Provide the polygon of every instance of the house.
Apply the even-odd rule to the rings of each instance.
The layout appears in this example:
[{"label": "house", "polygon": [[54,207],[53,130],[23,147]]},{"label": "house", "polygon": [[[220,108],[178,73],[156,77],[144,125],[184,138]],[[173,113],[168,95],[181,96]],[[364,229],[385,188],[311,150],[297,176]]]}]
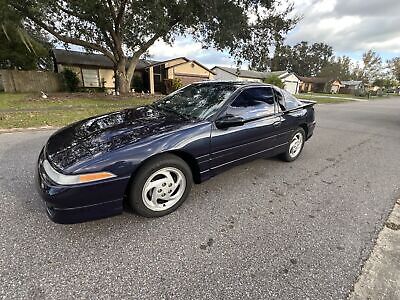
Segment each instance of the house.
[{"label": "house", "polygon": [[[184,57],[176,58],[164,61],[150,64],[144,67],[144,71],[142,74],[142,76],[150,78],[149,83],[150,91],[151,93],[158,92],[165,92],[165,85],[163,81],[176,78],[181,80],[183,86],[196,82],[210,80],[214,79],[215,73],[211,70],[194,60],[190,60]],[[152,82],[151,78],[154,78],[153,83]]]},{"label": "house", "polygon": [[297,94],[299,90],[300,82],[299,78],[295,74],[284,71],[268,72],[261,72],[248,70],[244,70],[233,68],[219,66],[215,66],[212,70],[217,74],[214,77],[215,80],[241,81],[263,82],[264,79],[272,75],[276,75],[282,80],[285,85],[285,90],[286,90],[293,94]]},{"label": "house", "polygon": [[340,80],[338,79],[334,79],[336,80],[332,80],[329,82],[330,88],[330,93],[335,94],[339,93],[340,89],[340,88],[344,87],[344,86]]},{"label": "house", "polygon": [[[104,87],[110,89],[115,88],[114,65],[112,61],[107,57],[103,55],[58,49],[54,49],[53,54],[54,68],[55,72],[60,73],[65,69],[69,69],[75,72],[80,80],[81,87],[88,88],[95,88]],[[140,76],[143,69],[147,66],[155,62],[144,60],[140,60],[136,69],[135,74],[136,76]]]},{"label": "house", "polygon": [[[142,84],[142,89],[151,93],[165,93],[165,80],[177,78],[181,80],[184,86],[196,81],[211,80],[215,73],[196,61],[184,57],[180,57],[164,61],[139,60],[134,73],[134,78],[139,78]],[[81,82],[81,86],[87,88],[98,88],[103,87],[109,89],[115,89],[114,65],[110,59],[104,55],[87,53],[58,49],[53,49],[53,55],[55,72],[61,72],[66,68],[73,70],[78,76]],[[133,86],[135,80],[132,80],[131,86]]]},{"label": "house", "polygon": [[383,87],[377,86],[373,86],[367,90],[369,90],[370,95],[377,96],[382,96],[384,94],[385,90],[385,88]]},{"label": "house", "polygon": [[326,78],[312,77],[306,77],[298,76],[301,81],[300,88],[300,92],[302,93],[315,92],[322,92],[326,91],[326,88],[330,80]]},{"label": "house", "polygon": [[340,90],[341,93],[357,95],[364,94],[365,92],[365,86],[362,81],[357,81],[351,80],[349,81],[342,81],[343,86]]}]

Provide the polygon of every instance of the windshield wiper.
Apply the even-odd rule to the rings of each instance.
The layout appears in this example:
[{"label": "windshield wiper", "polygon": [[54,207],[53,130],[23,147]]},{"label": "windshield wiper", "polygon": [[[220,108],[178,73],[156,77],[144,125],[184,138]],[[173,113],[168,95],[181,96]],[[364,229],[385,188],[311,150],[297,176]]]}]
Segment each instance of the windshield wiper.
[{"label": "windshield wiper", "polygon": [[175,110],[170,107],[161,105],[151,104],[150,107],[157,109],[159,109],[167,112],[172,113],[186,120],[190,120],[192,119],[191,116],[183,114]]}]

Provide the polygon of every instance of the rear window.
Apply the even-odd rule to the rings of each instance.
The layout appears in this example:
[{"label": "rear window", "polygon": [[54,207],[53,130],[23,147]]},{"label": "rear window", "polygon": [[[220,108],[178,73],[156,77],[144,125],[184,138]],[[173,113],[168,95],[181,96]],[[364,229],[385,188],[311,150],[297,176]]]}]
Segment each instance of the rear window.
[{"label": "rear window", "polygon": [[285,90],[281,90],[283,89],[280,90],[283,95],[285,99],[285,106],[286,110],[288,110],[296,108],[302,105],[303,105],[299,100],[290,93]]}]

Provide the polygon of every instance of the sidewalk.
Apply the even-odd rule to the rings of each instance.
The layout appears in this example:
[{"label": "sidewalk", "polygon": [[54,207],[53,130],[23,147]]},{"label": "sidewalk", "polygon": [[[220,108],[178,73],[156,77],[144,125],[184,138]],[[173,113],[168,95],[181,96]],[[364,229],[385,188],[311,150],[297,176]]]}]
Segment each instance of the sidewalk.
[{"label": "sidewalk", "polygon": [[[0,109],[0,113],[8,113],[29,112],[39,112],[58,111],[64,111],[69,109],[78,110],[84,110],[94,108],[99,108],[99,106],[98,105],[80,106],[66,105],[62,105],[64,106],[45,107],[37,108],[18,108]],[[117,105],[108,105],[108,107],[115,107],[119,108],[119,106]]]},{"label": "sidewalk", "polygon": [[354,291],[348,298],[352,300],[365,299],[400,299],[400,198],[396,203],[393,210],[379,235],[375,246],[370,257],[365,264],[359,278],[354,287]]},{"label": "sidewalk", "polygon": [[341,100],[341,99],[346,100],[356,101],[361,102],[368,102],[369,100],[357,98],[347,97],[341,97],[329,96],[325,96],[313,95],[314,98],[325,98]]}]

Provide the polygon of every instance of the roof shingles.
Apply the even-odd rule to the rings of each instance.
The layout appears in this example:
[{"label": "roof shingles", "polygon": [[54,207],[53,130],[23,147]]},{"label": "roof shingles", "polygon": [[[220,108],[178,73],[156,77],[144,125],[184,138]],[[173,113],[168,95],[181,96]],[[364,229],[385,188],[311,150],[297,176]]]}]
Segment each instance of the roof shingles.
[{"label": "roof shingles", "polygon": [[253,71],[251,70],[244,70],[233,68],[227,67],[217,66],[212,69],[213,70],[218,68],[220,69],[231,74],[239,77],[257,79],[264,79],[272,75],[281,76],[288,72],[284,71],[266,72]]},{"label": "roof shingles", "polygon": [[[60,49],[54,49],[53,52],[55,60],[57,64],[71,65],[94,66],[104,68],[114,68],[113,62],[107,57],[105,55],[80,52]],[[138,65],[137,63],[136,69],[139,70],[143,69],[152,64],[157,63],[156,61],[146,60],[139,60]]]}]

